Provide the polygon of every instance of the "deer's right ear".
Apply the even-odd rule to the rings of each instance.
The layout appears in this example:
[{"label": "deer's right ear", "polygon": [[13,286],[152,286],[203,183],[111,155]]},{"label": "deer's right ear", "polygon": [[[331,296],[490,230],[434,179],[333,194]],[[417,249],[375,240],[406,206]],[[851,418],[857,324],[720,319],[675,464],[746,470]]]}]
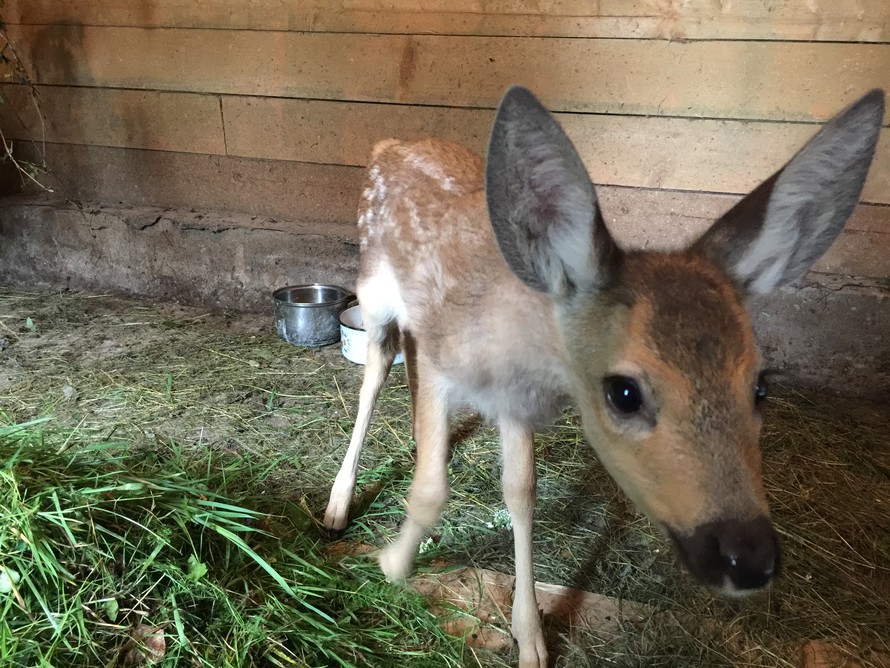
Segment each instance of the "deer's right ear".
[{"label": "deer's right ear", "polygon": [[762,294],[793,281],[806,271],[828,248],[840,232],[858,201],[874,154],[884,114],[884,91],[873,90],[833,118],[780,170],[727,212],[693,247],[723,267],[747,294]]},{"label": "deer's right ear", "polygon": [[531,288],[563,298],[569,297],[575,292],[589,290],[605,282],[609,264],[619,251],[604,224],[589,175],[570,141],[553,117],[529,91],[519,86],[508,90],[499,107],[490,140],[486,170],[486,194],[490,218],[501,253],[512,271]]}]

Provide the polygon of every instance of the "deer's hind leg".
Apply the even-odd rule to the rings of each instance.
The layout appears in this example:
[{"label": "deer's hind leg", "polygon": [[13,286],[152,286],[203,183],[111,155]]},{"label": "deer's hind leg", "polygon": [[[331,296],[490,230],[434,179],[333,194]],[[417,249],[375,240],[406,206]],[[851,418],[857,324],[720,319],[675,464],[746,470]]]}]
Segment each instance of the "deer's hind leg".
[{"label": "deer's hind leg", "polygon": [[339,533],[345,528],[348,520],[349,507],[353,497],[359,458],[375,404],[380,391],[387,377],[400,345],[399,328],[393,319],[377,322],[373,313],[364,313],[364,323],[369,339],[366,364],[360,394],[359,406],[355,424],[348,449],[333,485],[323,522],[326,529],[332,533]]},{"label": "deer's hind leg", "polygon": [[414,433],[417,447],[415,471],[408,498],[407,517],[402,526],[397,540],[384,549],[380,556],[381,568],[389,580],[395,582],[404,580],[411,571],[418,548],[428,531],[438,520],[447,500],[448,494],[449,425],[450,409],[446,393],[438,383],[438,377],[434,368],[424,362],[422,355],[412,355],[415,378],[413,394]]}]

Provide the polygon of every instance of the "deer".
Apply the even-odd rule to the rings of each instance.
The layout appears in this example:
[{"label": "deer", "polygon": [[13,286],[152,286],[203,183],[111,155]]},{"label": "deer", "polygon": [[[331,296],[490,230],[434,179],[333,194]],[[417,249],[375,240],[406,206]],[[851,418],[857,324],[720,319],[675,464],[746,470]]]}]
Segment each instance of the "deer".
[{"label": "deer", "polygon": [[345,529],[355,486],[359,457],[377,397],[399,350],[404,352],[417,455],[404,521],[396,540],[380,551],[379,564],[388,581],[401,582],[410,574],[419,545],[441,515],[449,493],[450,419],[458,408],[468,406],[496,425],[501,445],[503,498],[512,520],[515,554],[515,584],[511,626],[522,668],[546,668],[548,655],[535,596],[532,545],[536,482],[534,434],[569,403],[577,409],[587,442],[623,492],[670,539],[682,564],[695,579],[721,596],[743,596],[769,587],[781,569],[781,543],[772,522],[762,479],[759,439],[767,387],[747,308],[749,300],[797,280],[832,244],[860,199],[884,115],[884,91],[872,90],[828,122],[783,167],[734,205],[691,245],[677,253],[620,249],[608,230],[588,170],[558,122],[528,89],[513,85],[502,98],[493,124],[486,160],[460,145],[435,139],[380,141],[373,149],[358,210],[360,262],[356,291],[370,340],[354,429],[322,522],[333,535]]}]

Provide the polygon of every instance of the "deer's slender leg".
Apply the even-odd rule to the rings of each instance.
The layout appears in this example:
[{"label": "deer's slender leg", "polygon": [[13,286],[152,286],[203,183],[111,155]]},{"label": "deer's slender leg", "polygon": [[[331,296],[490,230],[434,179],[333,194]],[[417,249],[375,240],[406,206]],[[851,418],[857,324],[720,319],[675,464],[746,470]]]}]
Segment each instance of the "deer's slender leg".
[{"label": "deer's slender leg", "polygon": [[435,371],[430,367],[424,365],[422,359],[416,357],[415,424],[415,434],[417,449],[415,472],[408,498],[407,516],[396,541],[383,550],[380,557],[381,568],[390,581],[403,581],[410,572],[419,546],[430,527],[438,521],[448,497],[447,465],[449,456],[449,409],[447,397],[437,383]]},{"label": "deer's slender leg", "polygon": [[519,668],[547,668],[547,653],[535,593],[532,550],[533,517],[536,498],[536,476],[534,450],[534,435],[532,427],[503,418],[499,423],[503,460],[502,482],[504,498],[512,519],[515,551],[515,582],[512,615],[512,632],[519,646],[520,655]]},{"label": "deer's slender leg", "polygon": [[347,526],[349,507],[353,497],[359,458],[376,400],[389,372],[397,352],[398,332],[392,323],[379,327],[368,327],[369,342],[362,386],[360,392],[359,406],[356,421],[347,452],[333,484],[324,518],[324,526],[329,532],[336,533],[341,531]]}]

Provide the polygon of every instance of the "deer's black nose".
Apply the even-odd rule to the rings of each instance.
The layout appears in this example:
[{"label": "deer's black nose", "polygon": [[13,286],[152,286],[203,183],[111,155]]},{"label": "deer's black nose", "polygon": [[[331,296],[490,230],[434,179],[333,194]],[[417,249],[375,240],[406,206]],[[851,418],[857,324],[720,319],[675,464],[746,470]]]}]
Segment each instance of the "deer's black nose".
[{"label": "deer's black nose", "polygon": [[707,585],[728,594],[741,594],[765,587],[779,572],[781,559],[779,539],[769,519],[764,516],[751,520],[724,519],[702,525],[686,536],[670,531],[682,560],[692,575]]}]

